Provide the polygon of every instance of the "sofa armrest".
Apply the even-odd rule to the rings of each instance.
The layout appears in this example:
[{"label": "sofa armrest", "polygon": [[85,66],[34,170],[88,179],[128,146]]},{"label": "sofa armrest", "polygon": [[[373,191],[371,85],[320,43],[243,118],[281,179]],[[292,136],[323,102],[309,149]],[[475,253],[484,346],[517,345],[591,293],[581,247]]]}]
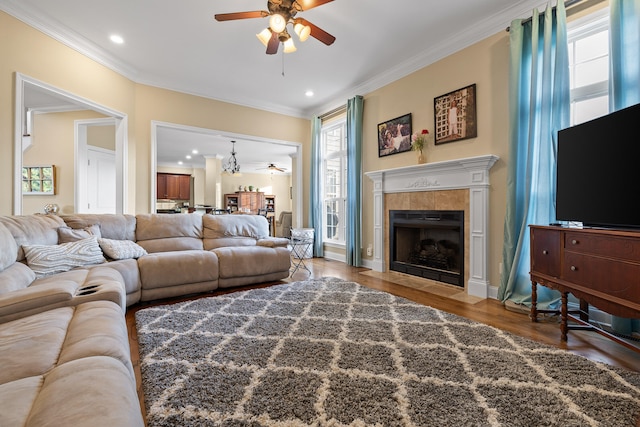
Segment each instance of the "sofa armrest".
[{"label": "sofa armrest", "polygon": [[76,283],[64,281],[43,284],[38,286],[33,286],[0,295],[0,324],[13,320],[61,306],[71,301],[78,287]]},{"label": "sofa armrest", "polygon": [[256,244],[257,246],[270,247],[286,247],[290,243],[289,239],[285,238],[277,237],[268,237],[264,238],[258,239]]}]

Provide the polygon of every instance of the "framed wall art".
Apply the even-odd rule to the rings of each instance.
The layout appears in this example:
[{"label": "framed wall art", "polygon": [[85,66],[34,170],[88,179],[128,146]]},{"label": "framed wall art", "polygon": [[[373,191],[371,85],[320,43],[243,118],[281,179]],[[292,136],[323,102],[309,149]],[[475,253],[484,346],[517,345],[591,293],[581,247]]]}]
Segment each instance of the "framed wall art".
[{"label": "framed wall art", "polygon": [[405,152],[411,150],[412,120],[411,113],[378,124],[378,131],[379,157]]},{"label": "framed wall art", "polygon": [[434,98],[434,107],[435,145],[477,137],[476,104],[476,85],[474,84]]},{"label": "framed wall art", "polygon": [[26,166],[22,168],[22,193],[25,195],[55,195],[55,165],[48,165],[46,166]]}]

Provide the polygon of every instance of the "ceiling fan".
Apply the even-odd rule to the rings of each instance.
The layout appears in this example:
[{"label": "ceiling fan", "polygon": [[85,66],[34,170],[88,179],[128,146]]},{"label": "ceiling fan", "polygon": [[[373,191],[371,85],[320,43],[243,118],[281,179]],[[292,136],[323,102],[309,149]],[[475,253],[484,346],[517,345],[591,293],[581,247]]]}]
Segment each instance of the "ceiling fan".
[{"label": "ceiling fan", "polygon": [[274,171],[285,172],[286,172],[286,168],[282,168],[278,167],[273,163],[270,163],[267,167],[266,169]]},{"label": "ceiling fan", "polygon": [[293,40],[287,30],[287,25],[292,23],[294,31],[302,42],[306,41],[310,35],[325,44],[330,45],[335,41],[335,37],[311,23],[303,18],[296,18],[296,14],[333,1],[334,0],[268,0],[267,5],[268,10],[216,14],[214,18],[219,22],[233,20],[269,17],[269,27],[257,35],[258,39],[265,45],[267,54],[276,54],[281,41],[284,45],[284,53],[290,53],[296,50]]}]

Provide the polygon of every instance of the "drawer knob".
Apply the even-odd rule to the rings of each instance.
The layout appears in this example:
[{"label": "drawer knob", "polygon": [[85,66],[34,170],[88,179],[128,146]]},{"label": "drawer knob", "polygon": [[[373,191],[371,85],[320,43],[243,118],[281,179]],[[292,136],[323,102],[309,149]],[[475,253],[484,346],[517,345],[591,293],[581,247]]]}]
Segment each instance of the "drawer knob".
[{"label": "drawer knob", "polygon": [[543,250],[542,252],[545,256],[546,254],[547,256],[548,252],[547,250]]},{"label": "drawer knob", "polygon": [[569,268],[573,271],[576,271],[577,269],[577,267],[576,266],[572,266]]},{"label": "drawer knob", "polygon": [[574,245],[578,244],[578,241],[574,239],[571,243]]}]

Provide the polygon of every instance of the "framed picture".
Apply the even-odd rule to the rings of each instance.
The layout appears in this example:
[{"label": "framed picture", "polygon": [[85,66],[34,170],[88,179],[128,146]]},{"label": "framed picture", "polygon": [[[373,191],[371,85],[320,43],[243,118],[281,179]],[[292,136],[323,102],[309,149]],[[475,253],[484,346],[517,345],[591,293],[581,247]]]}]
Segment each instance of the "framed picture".
[{"label": "framed picture", "polygon": [[404,152],[411,150],[412,120],[411,113],[378,124],[378,131],[379,157]]},{"label": "framed picture", "polygon": [[46,166],[26,166],[22,168],[22,193],[25,195],[55,195],[55,165],[48,165]]},{"label": "framed picture", "polygon": [[474,84],[438,97],[434,98],[435,145],[477,137],[476,106],[476,85]]}]

